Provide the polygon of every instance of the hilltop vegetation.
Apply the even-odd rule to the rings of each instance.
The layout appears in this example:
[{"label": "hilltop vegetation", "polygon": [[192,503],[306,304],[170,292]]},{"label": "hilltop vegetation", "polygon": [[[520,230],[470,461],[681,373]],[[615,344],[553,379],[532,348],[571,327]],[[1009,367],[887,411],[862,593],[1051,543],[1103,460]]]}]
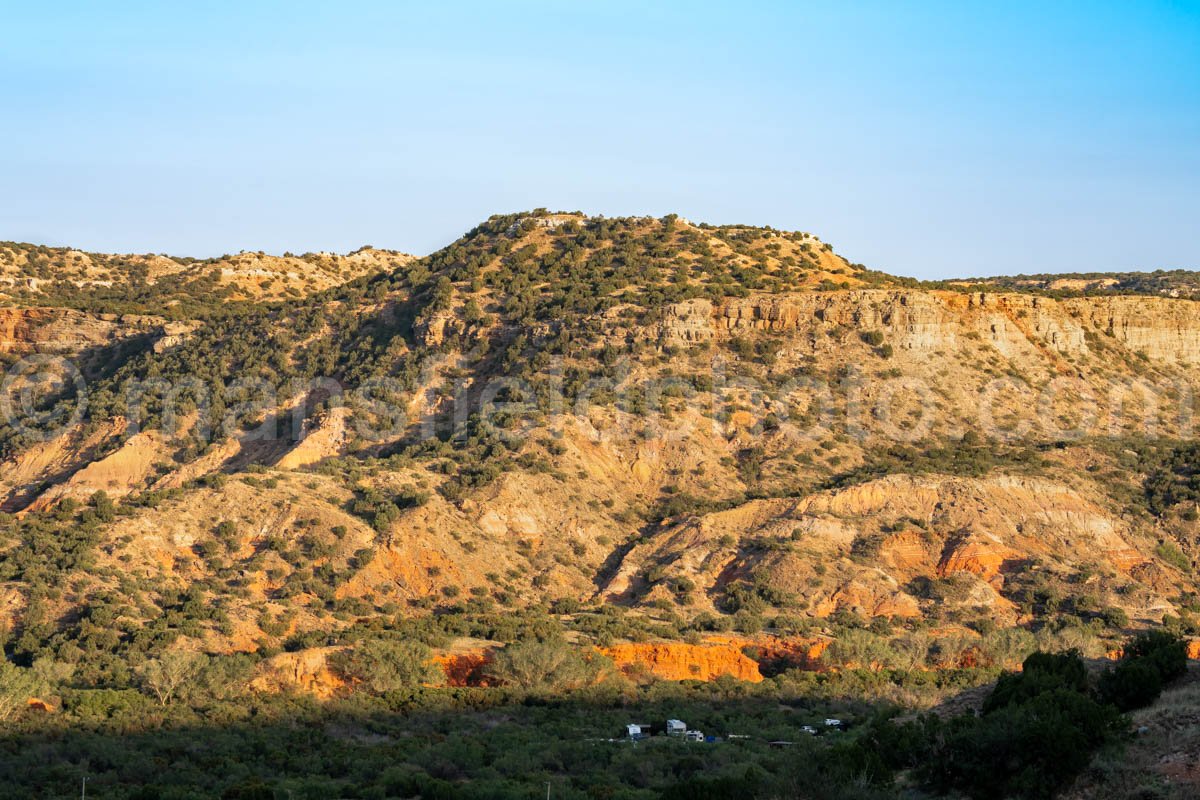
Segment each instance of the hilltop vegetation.
[{"label": "hilltop vegetation", "polygon": [[943,282],[948,286],[969,288],[976,291],[1011,291],[1034,292],[1054,297],[1133,295],[1164,296],[1195,299],[1200,297],[1200,275],[1194,270],[1175,269],[1140,272],[1026,274],[983,278],[971,278]]}]

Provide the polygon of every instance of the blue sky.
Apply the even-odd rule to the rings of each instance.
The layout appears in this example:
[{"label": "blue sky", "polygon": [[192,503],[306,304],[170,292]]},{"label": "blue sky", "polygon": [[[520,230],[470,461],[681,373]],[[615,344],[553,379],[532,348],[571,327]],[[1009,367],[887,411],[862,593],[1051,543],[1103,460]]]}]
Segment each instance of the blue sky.
[{"label": "blue sky", "polygon": [[815,232],[852,260],[891,272],[927,278],[1016,272],[1200,267],[1200,2],[958,2],[698,3],[592,2],[431,3],[375,2],[0,2],[0,238],[99,249],[208,256],[241,250],[348,250],[367,243],[425,254],[492,214],[542,206],[610,215],[680,213],[694,220],[761,224]]}]

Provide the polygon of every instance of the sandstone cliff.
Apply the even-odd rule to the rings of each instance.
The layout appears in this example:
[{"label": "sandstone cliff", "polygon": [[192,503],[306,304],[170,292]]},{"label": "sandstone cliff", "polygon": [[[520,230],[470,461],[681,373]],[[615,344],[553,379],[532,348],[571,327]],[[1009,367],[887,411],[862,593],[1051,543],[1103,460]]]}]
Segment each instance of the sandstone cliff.
[{"label": "sandstone cliff", "polygon": [[163,320],[154,317],[133,315],[92,314],[61,308],[0,308],[0,353],[11,353],[21,355],[32,353],[78,354],[91,348],[99,348],[135,335],[163,336]]},{"label": "sandstone cliff", "polygon": [[1024,294],[996,294],[941,291],[872,289],[835,292],[816,292],[737,299],[719,305],[707,300],[691,300],[668,307],[656,333],[661,344],[682,346],[710,341],[723,332],[735,334],[748,331],[791,332],[805,336],[799,343],[819,352],[823,343],[815,334],[840,326],[858,331],[880,331],[896,348],[920,352],[949,351],[975,340],[986,342],[1007,358],[1038,357],[1040,351],[1066,356],[1094,354],[1086,335],[1101,334],[1131,352],[1141,352],[1152,358],[1194,364],[1200,361],[1200,303],[1138,296],[1055,299]]}]

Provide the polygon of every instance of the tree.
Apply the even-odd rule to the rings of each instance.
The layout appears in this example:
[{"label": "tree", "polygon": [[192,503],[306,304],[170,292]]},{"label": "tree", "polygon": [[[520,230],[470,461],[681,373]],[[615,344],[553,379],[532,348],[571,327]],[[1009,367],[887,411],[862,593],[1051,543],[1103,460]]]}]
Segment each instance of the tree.
[{"label": "tree", "polygon": [[172,701],[183,686],[198,676],[208,660],[203,654],[183,651],[169,651],[160,658],[151,660],[143,664],[139,671],[143,686],[153,694],[162,706],[166,706]]},{"label": "tree", "polygon": [[956,787],[977,800],[1000,800],[1004,798],[1051,798],[1088,765],[1094,749],[1112,738],[1120,728],[1120,718],[1112,707],[1099,704],[1084,693],[1060,686],[1036,694],[979,718],[963,717],[956,720],[921,769],[928,775],[933,775],[940,788]]},{"label": "tree", "polygon": [[1021,628],[1010,628],[994,631],[984,637],[983,647],[994,665],[1002,667],[1008,667],[1014,664],[1022,662],[1028,655],[1036,649],[1036,639],[1032,634]]},{"label": "tree", "polygon": [[103,491],[97,491],[92,495],[91,500],[95,515],[98,520],[102,522],[111,522],[115,517],[116,509],[114,504],[110,497]]},{"label": "tree", "polygon": [[1012,672],[1001,675],[991,693],[982,706],[982,710],[985,715],[1006,707],[1027,702],[1032,698],[1060,689],[1085,694],[1088,688],[1087,668],[1077,652],[1049,653],[1039,651],[1031,654],[1024,660],[1021,672]]},{"label": "tree", "polygon": [[1123,712],[1146,706],[1158,697],[1166,683],[1185,674],[1187,670],[1187,650],[1185,641],[1164,630],[1151,630],[1141,634],[1126,645],[1122,659],[1116,666],[1105,671],[1100,677],[1097,688],[1100,696]]},{"label": "tree", "polygon": [[488,671],[489,676],[505,684],[520,686],[528,689],[549,690],[560,690],[579,687],[591,682],[596,676],[598,663],[587,659],[563,641],[551,641],[541,642],[529,640],[509,645],[497,653]]},{"label": "tree", "polygon": [[931,638],[925,631],[915,631],[891,642],[894,655],[894,664],[897,668],[908,671],[919,669],[925,665],[931,643]]},{"label": "tree", "polygon": [[249,688],[250,681],[254,671],[254,661],[248,654],[239,654],[208,657],[195,678],[181,694],[184,699],[193,702],[197,700],[228,700],[242,696]]},{"label": "tree", "polygon": [[40,682],[33,671],[18,667],[0,657],[0,721],[8,720],[27,705],[29,699],[37,694],[40,688]]},{"label": "tree", "polygon": [[48,656],[43,656],[36,659],[31,666],[30,670],[40,685],[50,690],[67,682],[75,672],[75,666],[66,662],[56,660]]},{"label": "tree", "polygon": [[825,655],[827,660],[838,666],[869,669],[880,669],[893,663],[896,656],[886,639],[863,629],[850,629],[841,634],[828,648]]},{"label": "tree", "polygon": [[345,679],[373,693],[380,694],[436,681],[440,677],[429,647],[420,642],[377,639],[358,643],[354,648],[334,654],[330,659],[330,666]]}]

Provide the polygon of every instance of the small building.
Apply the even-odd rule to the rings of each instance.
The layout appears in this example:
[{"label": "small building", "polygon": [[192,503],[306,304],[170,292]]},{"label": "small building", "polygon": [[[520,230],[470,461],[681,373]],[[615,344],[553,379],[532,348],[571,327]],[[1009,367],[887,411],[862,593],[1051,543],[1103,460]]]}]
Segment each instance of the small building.
[{"label": "small building", "polygon": [[646,738],[649,734],[650,728],[649,724],[639,723],[628,723],[626,727],[628,737],[632,740],[638,740]]},{"label": "small building", "polygon": [[684,736],[688,733],[686,724],[682,721],[677,719],[668,719],[666,723],[666,732],[667,736],[680,737]]}]

